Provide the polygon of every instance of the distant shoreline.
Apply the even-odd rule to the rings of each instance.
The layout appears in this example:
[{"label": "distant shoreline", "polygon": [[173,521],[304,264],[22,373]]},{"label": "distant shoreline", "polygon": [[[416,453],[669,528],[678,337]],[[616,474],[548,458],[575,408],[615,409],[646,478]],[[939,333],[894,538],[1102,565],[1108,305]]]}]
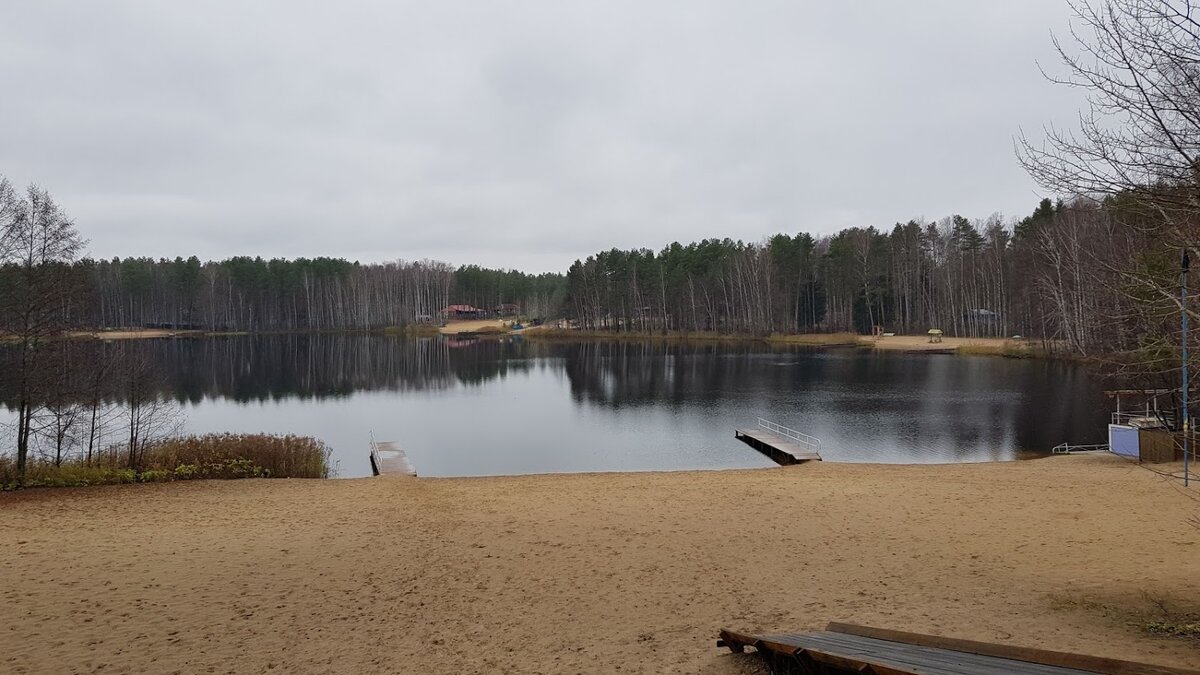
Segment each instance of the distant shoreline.
[{"label": "distant shoreline", "polygon": [[528,338],[551,340],[600,340],[700,342],[757,342],[770,344],[830,348],[860,348],[881,351],[930,354],[986,355],[1016,358],[1047,358],[1052,355],[1032,340],[1005,338],[967,338],[945,337],[939,342],[929,342],[928,336],[867,336],[850,333],[775,334],[764,336],[708,333],[666,332],[668,333],[587,331],[552,329],[530,330],[519,333]]},{"label": "distant shoreline", "polygon": [[625,331],[621,332],[569,329],[539,326],[514,331],[503,327],[501,320],[451,323],[442,327],[427,324],[369,329],[333,329],[261,331],[220,331],[198,330],[136,329],[73,331],[66,336],[75,339],[124,340],[222,337],[256,335],[355,334],[466,337],[491,338],[514,336],[547,341],[636,341],[758,343],[827,348],[855,348],[904,353],[998,356],[1013,358],[1057,358],[1036,341],[1029,339],[943,337],[940,342],[932,342],[924,335],[867,336],[844,332],[827,333],[774,334],[767,336],[676,331],[656,332]]}]

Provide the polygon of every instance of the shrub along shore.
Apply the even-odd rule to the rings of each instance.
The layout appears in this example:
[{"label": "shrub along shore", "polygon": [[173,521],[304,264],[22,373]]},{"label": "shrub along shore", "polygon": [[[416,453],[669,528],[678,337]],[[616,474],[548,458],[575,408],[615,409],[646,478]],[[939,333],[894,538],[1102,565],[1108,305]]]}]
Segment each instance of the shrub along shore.
[{"label": "shrub along shore", "polygon": [[0,489],[12,489],[16,487],[70,487],[130,483],[163,482],[178,480],[256,478],[327,478],[331,475],[330,448],[320,440],[305,436],[256,434],[208,434],[167,439],[144,447],[132,460],[127,446],[117,445],[97,454],[90,462],[81,458],[55,463],[51,461],[31,461],[23,484],[18,481],[15,463],[10,457],[0,456]]}]

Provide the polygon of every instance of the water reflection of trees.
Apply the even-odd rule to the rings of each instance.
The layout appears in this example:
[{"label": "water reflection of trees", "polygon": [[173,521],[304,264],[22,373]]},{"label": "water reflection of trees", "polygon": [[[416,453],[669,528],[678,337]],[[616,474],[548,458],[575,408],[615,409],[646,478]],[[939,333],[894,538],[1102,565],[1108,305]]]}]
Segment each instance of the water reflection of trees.
[{"label": "water reflection of trees", "polygon": [[773,351],[752,343],[701,343],[594,342],[556,346],[557,355],[563,357],[573,396],[577,401],[615,407],[663,402],[716,401],[751,386],[775,385],[781,391],[792,389],[796,376],[812,380],[820,379],[822,373],[811,369],[801,372],[780,363],[780,355],[790,351]]},{"label": "water reflection of trees", "polygon": [[952,454],[977,456],[980,448],[996,448],[996,459],[1010,459],[1012,449],[1045,452],[1057,442],[1104,442],[1106,414],[1095,377],[1078,366],[1050,361],[1014,361],[995,358],[831,352],[720,343],[692,345],[657,343],[593,343],[559,346],[575,401],[612,408],[668,403],[679,406],[738,398],[760,408],[756,414],[769,415],[772,411],[809,428],[874,444],[880,438],[894,439],[896,447],[920,446],[952,449]]},{"label": "water reflection of trees", "polygon": [[[730,400],[741,401],[760,414],[774,413],[814,429],[836,423],[830,435],[888,437],[897,443],[959,448],[988,447],[1045,450],[1058,441],[1095,442],[1104,431],[1103,401],[1099,400],[1095,380],[1083,369],[1055,362],[1016,362],[987,358],[924,357],[776,349],[755,343],[553,342],[486,339],[458,340],[335,334],[307,334],[159,340],[119,343],[79,342],[84,358],[101,362],[120,349],[131,349],[155,364],[161,375],[160,394],[185,403],[221,397],[241,402],[294,398],[315,399],[343,397],[358,391],[439,391],[457,387],[474,387],[537,367],[564,376],[572,398],[581,405],[613,409],[668,405],[680,408]],[[129,401],[124,380],[114,377],[104,393],[108,401]],[[0,396],[11,406],[13,393],[11,383],[0,377]],[[0,361],[13,358],[12,350],[0,349]]]},{"label": "water reflection of trees", "polygon": [[326,335],[316,334],[206,339],[160,342],[154,345],[175,390],[169,393],[183,400],[198,401],[206,397],[227,397],[239,401],[275,399],[290,397],[315,398],[343,397],[358,391],[440,391],[458,385],[476,386],[514,370],[528,367],[527,362],[505,358],[512,348],[507,341],[481,340],[467,346],[438,338],[407,338],[360,335]]},{"label": "water reflection of trees", "polygon": [[147,342],[145,348],[153,352],[154,360],[161,365],[172,388],[168,393],[182,401],[198,402],[206,398],[229,398],[240,401],[292,398],[326,398],[346,396],[363,389],[411,390],[445,388],[450,382],[445,362],[447,351],[434,340],[395,340],[365,336],[316,334],[301,335],[254,336]]},{"label": "water reflection of trees", "polygon": [[[409,338],[336,334],[296,334],[148,340],[126,343],[96,341],[82,342],[76,346],[86,359],[101,362],[113,358],[120,349],[130,350],[152,362],[161,374],[160,395],[193,404],[207,398],[228,398],[240,402],[300,398],[320,399],[346,396],[361,390],[413,391],[440,390],[459,385],[476,386],[514,371],[528,369],[529,361],[513,357],[514,347],[508,341],[480,340],[466,345],[435,338]],[[124,401],[129,396],[120,377],[106,383],[105,398]],[[12,383],[0,377],[0,395],[7,404],[13,396]],[[14,350],[0,348],[0,367],[15,356]]]}]

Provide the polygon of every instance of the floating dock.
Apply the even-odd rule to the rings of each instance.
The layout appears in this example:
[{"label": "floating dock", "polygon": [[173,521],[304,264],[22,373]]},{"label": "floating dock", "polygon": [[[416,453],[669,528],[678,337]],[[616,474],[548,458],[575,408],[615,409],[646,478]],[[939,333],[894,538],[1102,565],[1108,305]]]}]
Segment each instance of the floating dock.
[{"label": "floating dock", "polygon": [[1160,666],[1085,655],[949,638],[831,622],[824,631],[793,634],[744,634],[722,629],[717,645],[739,653],[752,646],[775,673],[853,673],[947,675],[979,674],[984,675],[1022,674],[1035,675],[1083,675],[1089,673],[1160,675],[1200,675],[1200,671]]},{"label": "floating dock", "polygon": [[394,442],[377,442],[372,439],[370,457],[373,473],[377,476],[417,476],[416,472],[409,461],[405,452]]},{"label": "floating dock", "polygon": [[757,427],[749,430],[735,429],[735,437],[759,451],[780,465],[791,465],[814,460],[819,462],[822,458],[819,452],[821,442],[816,438],[790,428],[759,418]]}]

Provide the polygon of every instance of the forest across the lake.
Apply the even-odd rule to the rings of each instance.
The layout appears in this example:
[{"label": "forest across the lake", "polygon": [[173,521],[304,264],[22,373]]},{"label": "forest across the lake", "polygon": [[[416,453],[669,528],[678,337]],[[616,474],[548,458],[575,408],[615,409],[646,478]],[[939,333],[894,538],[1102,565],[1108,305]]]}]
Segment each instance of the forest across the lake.
[{"label": "forest across the lake", "polygon": [[[365,263],[337,258],[266,259],[245,256],[204,262],[196,258],[155,259],[134,257],[99,260],[81,256],[55,261],[64,292],[56,309],[63,329],[150,328],[245,332],[378,329],[441,321],[460,316],[506,316],[530,319],[563,319],[580,329],[619,332],[754,335],[856,332],[914,334],[937,328],[949,336],[1038,338],[1078,355],[1125,349],[1137,341],[1126,320],[1163,311],[1159,302],[1145,308],[1119,293],[1118,276],[1134,272],[1171,276],[1169,261],[1178,253],[1141,231],[1115,226],[1125,214],[1120,200],[1059,202],[1043,199],[1029,215],[1014,220],[995,214],[978,220],[955,215],[934,221],[911,220],[888,227],[854,227],[829,235],[779,233],[759,242],[713,239],[665,245],[660,251],[610,249],[577,261],[563,272],[532,273],[426,260]],[[58,211],[48,193],[35,188],[24,198],[5,183],[6,210],[19,213],[33,206]],[[0,270],[0,286],[16,288],[24,265],[13,257]]]}]

